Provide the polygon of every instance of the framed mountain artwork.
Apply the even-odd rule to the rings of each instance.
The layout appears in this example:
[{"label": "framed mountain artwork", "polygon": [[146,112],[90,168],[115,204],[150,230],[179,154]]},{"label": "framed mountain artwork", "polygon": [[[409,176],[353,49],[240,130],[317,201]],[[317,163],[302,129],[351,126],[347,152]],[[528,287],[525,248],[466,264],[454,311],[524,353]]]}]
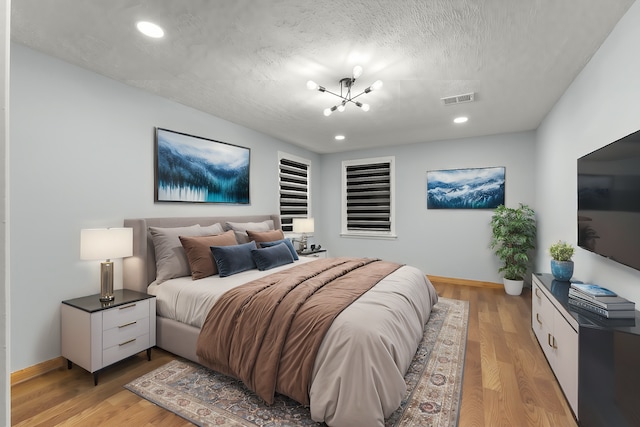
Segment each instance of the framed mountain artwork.
[{"label": "framed mountain artwork", "polygon": [[214,140],[160,128],[156,128],[155,147],[155,202],[225,203],[223,204],[250,204],[250,149]]},{"label": "framed mountain artwork", "polygon": [[427,209],[493,209],[500,205],[505,203],[505,167],[489,167],[485,168],[476,168],[441,170],[427,171]]}]

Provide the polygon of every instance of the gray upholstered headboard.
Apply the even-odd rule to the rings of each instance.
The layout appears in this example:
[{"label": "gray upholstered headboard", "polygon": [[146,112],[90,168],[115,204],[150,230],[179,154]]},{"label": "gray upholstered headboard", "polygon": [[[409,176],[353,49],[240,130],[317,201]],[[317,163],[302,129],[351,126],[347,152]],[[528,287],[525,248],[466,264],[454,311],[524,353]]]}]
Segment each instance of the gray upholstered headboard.
[{"label": "gray upholstered headboard", "polygon": [[178,227],[198,224],[205,226],[220,223],[224,228],[226,222],[259,222],[267,220],[273,220],[276,229],[282,228],[279,215],[251,215],[249,216],[194,217],[139,218],[124,220],[124,227],[133,227],[133,255],[123,259],[123,284],[124,288],[146,293],[148,285],[156,278],[156,268],[153,242],[148,232],[148,227]]}]

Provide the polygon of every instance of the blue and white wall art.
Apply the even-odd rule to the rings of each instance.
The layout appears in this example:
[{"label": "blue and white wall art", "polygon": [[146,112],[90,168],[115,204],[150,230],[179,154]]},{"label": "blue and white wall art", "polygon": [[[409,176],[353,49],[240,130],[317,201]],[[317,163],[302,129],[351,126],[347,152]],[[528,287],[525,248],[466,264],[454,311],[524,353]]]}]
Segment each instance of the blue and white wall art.
[{"label": "blue and white wall art", "polygon": [[492,167],[488,168],[477,168],[427,171],[427,209],[493,209],[505,202],[505,167]]},{"label": "blue and white wall art", "polygon": [[217,141],[172,131],[156,127],[155,190],[155,202],[170,201],[212,203],[249,204],[250,164],[250,149]]}]

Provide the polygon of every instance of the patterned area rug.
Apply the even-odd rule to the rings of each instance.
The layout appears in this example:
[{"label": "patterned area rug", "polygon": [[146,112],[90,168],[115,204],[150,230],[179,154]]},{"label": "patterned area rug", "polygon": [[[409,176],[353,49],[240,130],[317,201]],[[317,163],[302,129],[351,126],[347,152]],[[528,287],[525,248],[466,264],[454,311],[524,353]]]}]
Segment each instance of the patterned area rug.
[{"label": "patterned area rug", "polygon": [[[175,360],[129,383],[125,387],[140,396],[200,426],[286,427],[301,426],[326,426],[311,420],[308,408],[277,394],[275,405],[267,406],[240,382],[188,361]],[[385,422],[385,427],[425,426],[434,427],[457,427],[461,393],[468,320],[468,302],[441,298],[433,309],[418,350],[406,375],[407,391],[401,405]]]}]

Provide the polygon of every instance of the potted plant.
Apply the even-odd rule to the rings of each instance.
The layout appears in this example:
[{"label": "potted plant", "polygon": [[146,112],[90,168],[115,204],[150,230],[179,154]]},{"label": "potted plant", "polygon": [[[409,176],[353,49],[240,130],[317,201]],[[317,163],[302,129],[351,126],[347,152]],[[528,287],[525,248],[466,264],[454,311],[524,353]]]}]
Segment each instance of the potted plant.
[{"label": "potted plant", "polygon": [[535,218],[535,212],[528,206],[520,203],[518,208],[508,208],[503,205],[498,206],[495,210],[491,220],[492,236],[490,246],[498,257],[505,264],[498,270],[504,274],[503,280],[506,293],[510,295],[520,295],[529,263],[529,251],[535,248],[536,225]]},{"label": "potted plant", "polygon": [[551,272],[555,279],[561,281],[569,281],[573,274],[574,266],[572,259],[574,252],[574,247],[568,243],[563,241],[559,241],[549,246],[549,252],[552,258],[551,263]]}]

